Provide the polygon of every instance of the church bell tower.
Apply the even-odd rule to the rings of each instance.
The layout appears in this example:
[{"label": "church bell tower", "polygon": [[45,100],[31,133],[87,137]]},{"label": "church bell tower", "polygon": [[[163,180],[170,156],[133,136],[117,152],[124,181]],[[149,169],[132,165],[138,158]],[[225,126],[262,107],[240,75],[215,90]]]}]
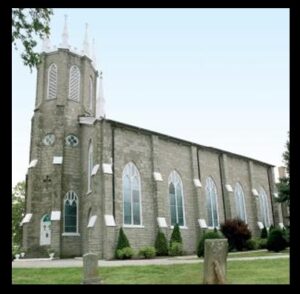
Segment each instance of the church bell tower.
[{"label": "church bell tower", "polygon": [[97,118],[99,111],[96,107],[100,105],[96,98],[96,89],[98,73],[96,69],[95,53],[90,54],[88,34],[88,26],[86,25],[83,50],[79,52],[76,48],[71,48],[68,39],[67,16],[65,16],[65,22],[62,37],[62,42],[57,48],[51,46],[49,39],[44,40],[43,50],[37,72],[37,84],[35,108],[31,126],[30,161],[26,184],[26,214],[21,224],[23,228],[23,245],[28,257],[38,257],[48,255],[47,251],[51,250],[55,251],[55,256],[64,256],[64,252],[77,256],[81,255],[81,242],[80,237],[81,231],[79,223],[80,214],[79,207],[82,193],[81,188],[82,165],[81,158],[81,140],[79,118],[84,117]]}]

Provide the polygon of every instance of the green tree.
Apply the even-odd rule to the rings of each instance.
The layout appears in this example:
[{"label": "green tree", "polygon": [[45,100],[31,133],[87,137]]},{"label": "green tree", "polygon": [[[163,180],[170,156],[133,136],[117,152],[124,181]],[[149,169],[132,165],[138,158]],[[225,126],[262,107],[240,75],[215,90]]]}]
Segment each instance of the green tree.
[{"label": "green tree", "polygon": [[18,50],[17,41],[20,41],[25,51],[21,53],[21,57],[25,65],[30,67],[31,72],[33,67],[36,67],[40,62],[40,54],[34,50],[37,44],[35,37],[36,36],[41,39],[49,36],[50,32],[49,21],[50,23],[50,16],[53,15],[53,9],[45,8],[12,8],[12,42],[16,50]]},{"label": "green tree", "polygon": [[286,150],[283,154],[283,161],[285,164],[287,172],[287,176],[279,179],[279,183],[277,183],[278,195],[277,201],[283,203],[287,203],[288,206],[290,206],[290,145],[289,138],[286,144]]},{"label": "green tree", "polygon": [[115,252],[115,256],[118,257],[117,252],[119,250],[121,250],[125,248],[130,247],[130,244],[127,237],[124,232],[122,227],[121,226],[119,233],[117,244]]},{"label": "green tree", "polygon": [[182,239],[179,226],[176,222],[176,226],[175,224],[173,231],[171,235],[170,242],[170,248],[172,244],[174,242],[176,242],[182,244]]},{"label": "green tree", "polygon": [[162,231],[158,230],[157,236],[155,242],[155,246],[156,252],[158,256],[167,256],[168,254],[168,245],[167,240],[164,233]]},{"label": "green tree", "polygon": [[15,247],[21,247],[22,239],[22,228],[20,224],[25,213],[25,182],[23,181],[24,182],[20,182],[13,188],[12,193],[12,245]]}]

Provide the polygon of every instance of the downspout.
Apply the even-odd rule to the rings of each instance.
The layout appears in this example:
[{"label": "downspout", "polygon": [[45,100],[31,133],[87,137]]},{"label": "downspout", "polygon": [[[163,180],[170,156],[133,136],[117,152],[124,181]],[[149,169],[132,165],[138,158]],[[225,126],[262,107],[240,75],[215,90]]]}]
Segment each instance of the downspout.
[{"label": "downspout", "polygon": [[222,154],[221,154],[218,156],[219,162],[220,177],[222,192],[223,206],[224,214],[224,218],[225,222],[227,218],[226,214],[225,201],[225,192],[224,190],[225,188],[223,184],[222,166],[221,159]]},{"label": "downspout", "polygon": [[113,123],[112,126],[112,174],[112,200],[113,216],[115,220],[115,162],[114,158],[115,150],[114,151],[115,147],[115,127]]},{"label": "downspout", "polygon": [[270,178],[272,174],[272,171],[270,166],[268,169],[268,181],[270,194],[271,208],[273,220],[274,225],[275,227],[275,216],[273,204],[273,196],[272,189],[273,191],[271,184]]},{"label": "downspout", "polygon": [[197,147],[197,158],[198,172],[198,177],[201,183],[201,173],[200,169],[199,154],[199,150]]}]

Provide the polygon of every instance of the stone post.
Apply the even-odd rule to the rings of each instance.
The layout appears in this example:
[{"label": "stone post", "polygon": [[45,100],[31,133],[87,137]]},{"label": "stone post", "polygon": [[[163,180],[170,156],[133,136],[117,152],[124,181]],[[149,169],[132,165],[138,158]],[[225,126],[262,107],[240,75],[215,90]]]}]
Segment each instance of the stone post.
[{"label": "stone post", "polygon": [[204,263],[204,267],[203,284],[226,284],[226,264],[228,248],[228,243],[227,239],[209,239],[205,240]]},{"label": "stone post", "polygon": [[84,275],[83,279],[82,284],[100,284],[100,280],[98,272],[98,257],[96,254],[90,253],[86,253],[88,254],[83,255],[83,275]]}]

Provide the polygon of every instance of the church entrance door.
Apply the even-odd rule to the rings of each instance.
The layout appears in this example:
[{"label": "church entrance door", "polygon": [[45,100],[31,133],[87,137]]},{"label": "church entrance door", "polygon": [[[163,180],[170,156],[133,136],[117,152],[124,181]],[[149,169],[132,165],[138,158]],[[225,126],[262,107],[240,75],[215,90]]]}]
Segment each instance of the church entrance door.
[{"label": "church entrance door", "polygon": [[50,245],[51,243],[51,222],[49,214],[45,214],[41,219],[40,226],[40,245]]}]

